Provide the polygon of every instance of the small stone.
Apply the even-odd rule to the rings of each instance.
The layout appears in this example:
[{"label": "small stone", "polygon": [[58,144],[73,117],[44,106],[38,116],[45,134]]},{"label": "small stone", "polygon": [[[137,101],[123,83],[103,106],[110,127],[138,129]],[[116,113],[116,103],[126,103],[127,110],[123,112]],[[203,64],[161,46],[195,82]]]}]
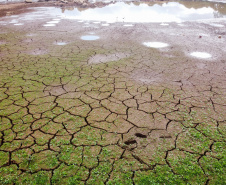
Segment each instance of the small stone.
[{"label": "small stone", "polygon": [[221,38],[221,35],[219,35],[218,38]]}]

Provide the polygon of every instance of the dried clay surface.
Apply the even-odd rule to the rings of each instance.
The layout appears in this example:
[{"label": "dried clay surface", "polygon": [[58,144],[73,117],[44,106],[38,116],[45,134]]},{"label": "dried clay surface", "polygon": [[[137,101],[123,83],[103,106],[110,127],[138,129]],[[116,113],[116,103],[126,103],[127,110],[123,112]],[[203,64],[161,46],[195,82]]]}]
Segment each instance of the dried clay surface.
[{"label": "dried clay surface", "polygon": [[[63,19],[51,14],[47,17],[49,9],[41,8],[34,12],[16,17],[7,16],[0,19],[0,164],[0,184],[168,184],[225,184],[225,162],[226,80],[225,76],[226,68],[225,22],[221,22],[225,28],[215,28],[204,22],[185,22],[182,27],[176,23],[169,23],[167,29],[159,24],[155,23],[136,24],[132,27],[125,27],[123,23],[111,23],[107,28],[91,22],[89,26],[82,21]],[[195,50],[208,52],[213,57],[206,59],[195,58],[189,54]],[[165,42],[170,46],[163,48],[152,48],[144,46],[143,42]],[[99,36],[98,40],[91,41],[81,40],[82,36],[92,33]],[[43,26],[46,22],[57,21],[53,19],[59,19],[55,26]],[[198,33],[207,33],[209,37],[198,38]],[[11,21],[23,23],[22,27],[11,23]],[[62,41],[65,45],[55,45]],[[37,18],[34,22],[30,17]],[[220,32],[222,37],[218,38]]]}]

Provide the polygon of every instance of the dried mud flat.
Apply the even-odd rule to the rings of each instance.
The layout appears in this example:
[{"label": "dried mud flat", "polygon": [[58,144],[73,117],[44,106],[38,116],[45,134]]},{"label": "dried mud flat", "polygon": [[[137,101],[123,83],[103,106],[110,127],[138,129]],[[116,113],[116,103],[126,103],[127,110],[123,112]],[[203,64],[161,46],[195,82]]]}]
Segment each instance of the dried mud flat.
[{"label": "dried mud flat", "polygon": [[[134,24],[130,27],[125,27],[123,23],[111,23],[108,27],[95,23],[89,22],[89,26],[82,21],[62,19],[53,15],[44,15],[40,16],[40,12],[47,12],[51,9],[40,8],[36,13],[24,16],[4,17],[0,19],[0,72],[0,184],[182,184],[225,184],[225,137],[226,103],[225,62],[226,54],[225,35],[226,22],[219,22],[224,28],[211,26],[208,22],[186,22],[182,24],[170,23],[166,28],[157,23]],[[168,43],[168,47],[159,49],[146,47],[142,43],[151,41]],[[199,59],[189,55],[194,51],[204,51],[211,54],[213,58],[205,59]],[[81,40],[82,35],[99,35],[98,40],[89,41]],[[42,26],[56,19],[61,19],[55,26]],[[39,19],[35,21],[28,19],[35,15]],[[56,45],[57,41],[66,44]],[[205,35],[200,38],[200,34]]]}]

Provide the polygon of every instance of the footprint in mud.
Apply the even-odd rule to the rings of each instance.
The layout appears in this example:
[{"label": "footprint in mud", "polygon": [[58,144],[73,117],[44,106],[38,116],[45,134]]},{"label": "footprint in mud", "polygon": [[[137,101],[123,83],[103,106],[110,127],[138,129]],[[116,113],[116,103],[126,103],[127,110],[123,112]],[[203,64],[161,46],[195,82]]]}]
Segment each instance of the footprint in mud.
[{"label": "footprint in mud", "polygon": [[124,142],[126,145],[131,145],[137,143],[136,140],[131,139]]},{"label": "footprint in mud", "polygon": [[146,135],[139,133],[135,133],[135,137],[136,136],[140,138],[147,138],[147,135]]}]

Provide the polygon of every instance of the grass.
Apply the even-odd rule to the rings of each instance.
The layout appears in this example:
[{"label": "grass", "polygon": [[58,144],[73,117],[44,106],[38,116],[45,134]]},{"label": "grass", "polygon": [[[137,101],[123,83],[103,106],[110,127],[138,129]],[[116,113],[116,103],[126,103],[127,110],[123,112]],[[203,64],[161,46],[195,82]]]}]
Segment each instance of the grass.
[{"label": "grass", "polygon": [[[136,68],[148,67],[140,62],[139,67],[133,60],[133,56],[113,62],[89,66],[86,61],[95,53],[108,54],[109,50],[87,45],[81,46],[80,51],[71,52],[74,48],[70,45],[64,47],[64,52],[57,50],[63,56],[51,57],[49,55],[35,56],[24,54],[19,57],[15,55],[0,56],[0,63],[4,70],[0,83],[0,184],[32,184],[36,185],[53,184],[67,184],[71,185],[86,184],[131,185],[129,184],[146,185],[177,184],[212,184],[223,185],[226,181],[226,153],[224,115],[214,112],[212,105],[206,99],[206,95],[200,96],[200,100],[189,95],[195,93],[191,88],[185,91],[179,91],[169,87],[141,84],[131,80],[130,75]],[[128,113],[131,109],[151,119],[144,123],[142,129],[148,133],[145,139],[136,137],[134,129],[139,129],[134,125],[140,126],[144,118],[128,119]],[[8,54],[22,49],[23,44],[17,45],[19,41],[11,35],[0,35],[7,41],[11,41],[2,51]],[[55,86],[67,87],[68,93],[60,95],[48,95]],[[126,138],[136,140],[135,149],[125,144]],[[147,54],[147,58],[158,57],[159,61],[164,60],[156,50],[154,56]],[[19,34],[18,38],[23,40],[24,36]],[[154,127],[148,128],[155,120]],[[200,105],[189,107],[191,103]],[[177,104],[180,98],[182,103]],[[165,139],[165,135],[171,137]],[[52,52],[56,50],[52,47]],[[111,52],[115,52],[113,47]],[[35,43],[32,47],[36,47]]]}]

